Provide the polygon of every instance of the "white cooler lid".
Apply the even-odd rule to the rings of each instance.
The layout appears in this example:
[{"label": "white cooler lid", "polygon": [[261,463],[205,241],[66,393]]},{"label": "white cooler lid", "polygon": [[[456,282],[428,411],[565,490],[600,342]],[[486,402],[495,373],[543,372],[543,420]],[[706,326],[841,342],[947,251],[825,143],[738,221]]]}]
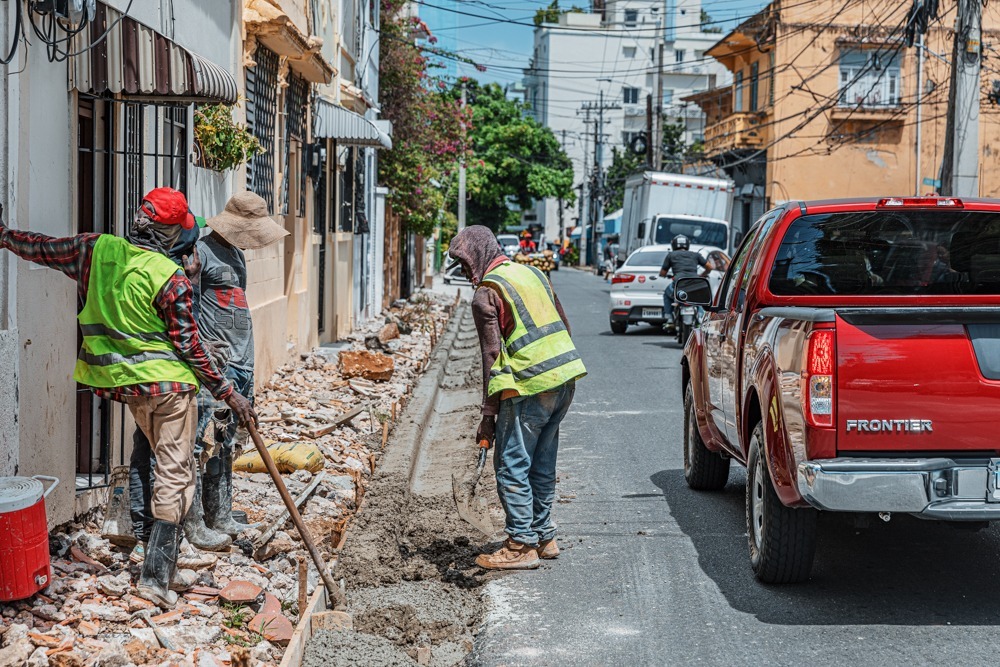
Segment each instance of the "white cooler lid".
[{"label": "white cooler lid", "polygon": [[43,496],[44,488],[40,481],[29,477],[0,477],[0,514],[18,511],[33,506]]}]

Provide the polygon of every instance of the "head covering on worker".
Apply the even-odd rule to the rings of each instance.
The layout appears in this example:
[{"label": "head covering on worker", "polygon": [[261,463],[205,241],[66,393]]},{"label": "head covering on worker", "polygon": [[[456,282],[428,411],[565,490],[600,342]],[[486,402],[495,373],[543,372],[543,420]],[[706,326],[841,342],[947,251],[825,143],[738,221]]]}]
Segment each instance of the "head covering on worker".
[{"label": "head covering on worker", "polygon": [[126,236],[133,245],[166,255],[184,230],[191,230],[195,225],[195,219],[189,210],[187,201],[183,193],[168,187],[161,187],[150,191],[144,197]]},{"label": "head covering on worker", "polygon": [[452,239],[449,250],[449,255],[455,260],[449,268],[459,263],[463,265],[469,279],[474,285],[478,285],[489,268],[490,264],[498,257],[504,255],[495,235],[489,228],[479,225],[474,225],[465,228]]},{"label": "head covering on worker", "polygon": [[225,241],[242,250],[258,249],[269,245],[289,234],[288,230],[275,222],[269,214],[266,201],[257,194],[247,191],[243,191],[232,196],[221,213],[207,220],[206,225],[220,235]]}]

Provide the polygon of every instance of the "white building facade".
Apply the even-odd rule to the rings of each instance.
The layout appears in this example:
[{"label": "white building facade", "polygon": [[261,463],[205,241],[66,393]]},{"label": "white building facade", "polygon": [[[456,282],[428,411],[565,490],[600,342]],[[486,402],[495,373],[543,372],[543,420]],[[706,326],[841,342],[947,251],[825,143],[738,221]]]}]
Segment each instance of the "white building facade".
[{"label": "white building facade", "polygon": [[[612,162],[612,149],[627,150],[635,137],[647,132],[647,96],[652,96],[652,107],[656,110],[657,72],[662,72],[663,124],[684,124],[684,141],[689,144],[703,139],[704,116],[696,106],[680,100],[688,94],[728,83],[728,72],[716,62],[703,54],[719,38],[719,34],[702,32],[700,0],[610,0],[604,3],[595,2],[590,13],[570,12],[560,15],[558,23],[544,23],[535,29],[533,58],[525,73],[525,99],[535,119],[553,130],[573,163],[578,200],[575,206],[562,205],[555,199],[539,201],[533,210],[525,212],[525,223],[541,225],[551,240],[591,217],[588,208],[590,177],[598,156],[605,170]],[[603,120],[602,142],[596,148],[596,125]]]}]

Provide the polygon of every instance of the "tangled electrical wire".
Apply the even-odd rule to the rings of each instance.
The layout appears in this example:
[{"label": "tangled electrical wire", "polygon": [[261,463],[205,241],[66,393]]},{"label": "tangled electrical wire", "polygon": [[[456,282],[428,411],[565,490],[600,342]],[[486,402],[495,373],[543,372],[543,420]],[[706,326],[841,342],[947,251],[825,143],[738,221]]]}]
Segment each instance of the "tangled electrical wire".
[{"label": "tangled electrical wire", "polygon": [[[98,37],[92,40],[88,46],[77,51],[71,51],[70,46],[74,38],[90,26],[89,12],[84,11],[81,21],[75,25],[53,12],[40,12],[27,9],[27,23],[24,16],[25,9],[21,0],[11,0],[14,4],[14,29],[8,53],[0,59],[0,65],[6,66],[15,59],[19,43],[23,40],[26,46],[29,44],[25,24],[30,25],[32,32],[46,47],[46,54],[50,62],[63,62],[69,59],[86,53],[104,41],[115,27],[128,15],[135,0],[130,0],[126,8],[116,20]],[[36,21],[35,13],[40,14]],[[23,0],[25,4],[31,0]]]}]

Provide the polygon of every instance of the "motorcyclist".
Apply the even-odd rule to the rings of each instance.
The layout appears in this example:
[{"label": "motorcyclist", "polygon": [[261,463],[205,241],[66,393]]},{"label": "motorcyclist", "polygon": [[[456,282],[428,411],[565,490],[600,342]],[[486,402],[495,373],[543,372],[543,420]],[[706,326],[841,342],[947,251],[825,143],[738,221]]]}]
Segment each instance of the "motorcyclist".
[{"label": "motorcyclist", "polygon": [[[697,252],[691,251],[689,239],[683,235],[676,235],[671,242],[672,250],[665,257],[659,273],[659,277],[666,277],[668,272],[672,274],[673,280],[669,282],[664,292],[664,313],[666,324],[673,323],[674,286],[678,278],[706,276],[711,272],[713,265],[711,261],[703,257]],[[703,269],[699,275],[699,266]]]}]

